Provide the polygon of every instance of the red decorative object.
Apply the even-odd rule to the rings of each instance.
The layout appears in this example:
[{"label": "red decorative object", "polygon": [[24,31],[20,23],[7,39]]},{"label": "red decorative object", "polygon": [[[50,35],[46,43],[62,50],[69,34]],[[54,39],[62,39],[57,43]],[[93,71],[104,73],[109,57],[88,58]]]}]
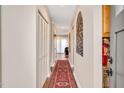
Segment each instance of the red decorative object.
[{"label": "red decorative object", "polygon": [[105,38],[106,39],[103,39],[102,52],[102,61],[103,65],[107,65],[108,61],[109,53],[109,39]]},{"label": "red decorative object", "polygon": [[73,74],[72,70],[68,61],[69,60],[58,60],[53,71],[51,75],[49,86],[49,88],[77,88],[77,85],[74,77]]}]

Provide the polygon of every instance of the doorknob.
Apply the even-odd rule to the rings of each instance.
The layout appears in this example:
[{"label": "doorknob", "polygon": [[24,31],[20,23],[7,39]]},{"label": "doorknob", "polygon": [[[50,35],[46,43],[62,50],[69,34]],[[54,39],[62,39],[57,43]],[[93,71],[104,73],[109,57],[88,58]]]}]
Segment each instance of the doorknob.
[{"label": "doorknob", "polygon": [[113,74],[112,68],[111,67],[108,71],[107,69],[108,76],[112,76]]},{"label": "doorknob", "polygon": [[112,76],[113,74],[112,68],[111,67],[109,72],[110,74],[108,75]]},{"label": "doorknob", "polygon": [[112,57],[109,57],[109,63],[111,63],[112,65],[113,61]]}]

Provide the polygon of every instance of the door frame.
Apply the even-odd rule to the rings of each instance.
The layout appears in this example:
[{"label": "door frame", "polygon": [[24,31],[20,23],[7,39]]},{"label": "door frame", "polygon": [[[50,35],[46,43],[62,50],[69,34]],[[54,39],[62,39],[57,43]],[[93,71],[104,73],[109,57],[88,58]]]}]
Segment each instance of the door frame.
[{"label": "door frame", "polygon": [[124,29],[120,30],[119,30],[115,32],[115,51],[114,49],[115,53],[114,52],[115,56],[114,55],[115,59],[114,63],[115,61],[115,71],[114,69],[115,73],[115,77],[114,75],[115,80],[114,83],[114,87],[117,88],[117,37],[118,33],[123,32],[124,32]]},{"label": "door frame", "polygon": [[[45,42],[41,40],[39,40],[39,34],[41,34],[41,38],[44,38],[42,37],[43,32],[40,31],[42,28],[41,28],[41,19],[43,22],[42,17],[39,11],[39,9],[38,8],[36,13],[36,86],[38,88],[42,87],[42,80],[41,80],[41,82],[40,82],[40,78],[42,79],[42,77],[40,77],[40,75],[39,75],[39,70],[40,68],[39,68],[39,64],[41,64],[41,73],[43,75],[42,70],[43,68],[42,68],[42,64],[43,62],[39,63],[39,41],[41,41],[41,44],[42,44],[42,42]],[[44,58],[42,57],[42,49],[43,48],[42,45],[41,45],[41,61],[43,61]],[[41,83],[41,85],[40,84]],[[44,24],[44,23],[43,23]],[[44,26],[44,25],[43,26]]]},{"label": "door frame", "polygon": [[[36,87],[40,87],[40,88],[44,86],[42,85],[46,82],[45,81],[47,78],[48,71],[49,67],[48,63],[49,61],[47,60],[47,47],[48,49],[47,44],[48,46],[47,41],[48,40],[47,36],[48,38],[47,34],[49,33],[45,32],[48,30],[48,22],[42,14],[39,9],[37,9],[36,14]],[[43,40],[41,40],[41,67],[42,72],[41,70],[42,77],[39,76],[39,34],[41,34],[41,39],[43,38]],[[44,31],[39,32],[39,28],[40,28]],[[40,24],[38,19],[42,20],[40,22],[42,21],[42,23],[41,22]],[[40,83],[40,77],[41,79],[41,86]],[[46,49],[43,50],[43,48],[46,48]],[[45,44],[42,45],[43,42]],[[42,24],[42,27],[40,27],[41,25]],[[39,17],[41,18],[38,18]],[[45,36],[42,36],[43,35]]]},{"label": "door frame", "polygon": [[2,50],[1,47],[1,39],[2,41],[1,36],[1,5],[0,8],[0,89],[2,86],[2,63],[1,50]]},{"label": "door frame", "polygon": [[40,82],[39,77],[39,57],[38,59],[39,53],[38,54],[39,49],[39,43],[38,45],[39,41],[39,24],[40,26],[39,21],[39,14],[37,9],[36,16],[36,87],[39,88],[40,87],[39,84],[39,80]]}]

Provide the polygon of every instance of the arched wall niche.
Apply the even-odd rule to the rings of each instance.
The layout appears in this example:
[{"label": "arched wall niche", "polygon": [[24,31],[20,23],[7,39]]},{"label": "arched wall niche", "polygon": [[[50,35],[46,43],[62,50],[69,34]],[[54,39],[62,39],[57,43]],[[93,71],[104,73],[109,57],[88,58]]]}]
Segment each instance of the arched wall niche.
[{"label": "arched wall niche", "polygon": [[83,55],[83,19],[81,11],[80,10],[77,17],[76,28],[76,52],[83,57],[84,53]]}]

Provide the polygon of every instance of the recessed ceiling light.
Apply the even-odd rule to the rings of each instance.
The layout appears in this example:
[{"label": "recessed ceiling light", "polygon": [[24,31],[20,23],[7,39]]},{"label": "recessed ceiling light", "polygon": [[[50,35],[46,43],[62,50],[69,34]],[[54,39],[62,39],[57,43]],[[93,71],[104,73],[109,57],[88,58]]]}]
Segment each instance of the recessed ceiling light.
[{"label": "recessed ceiling light", "polygon": [[60,7],[64,7],[66,5],[60,5]]},{"label": "recessed ceiling light", "polygon": [[59,26],[60,29],[67,29],[68,27],[63,26]]}]

